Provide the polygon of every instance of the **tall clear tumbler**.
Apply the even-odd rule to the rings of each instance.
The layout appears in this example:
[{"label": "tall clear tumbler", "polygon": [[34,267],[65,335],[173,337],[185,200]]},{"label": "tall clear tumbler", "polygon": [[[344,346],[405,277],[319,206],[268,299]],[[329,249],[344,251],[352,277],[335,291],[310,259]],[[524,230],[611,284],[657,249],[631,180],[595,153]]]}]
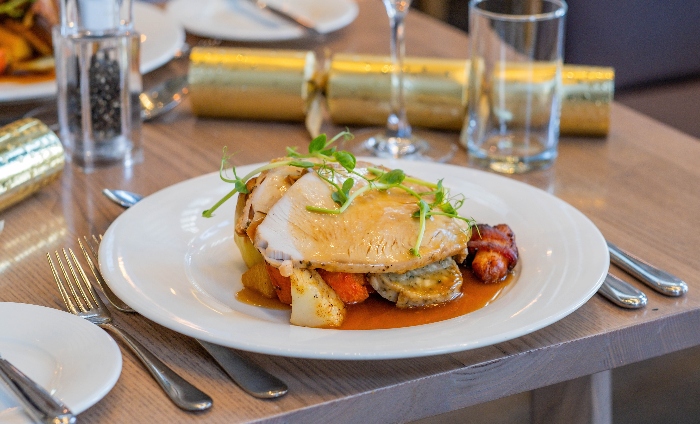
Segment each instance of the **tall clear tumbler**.
[{"label": "tall clear tumbler", "polygon": [[462,142],[466,145],[471,162],[502,173],[519,173],[550,167],[556,158],[559,132],[561,78],[564,23],[567,7],[563,0],[471,0],[469,28],[471,55],[468,102],[469,111],[462,135]]}]

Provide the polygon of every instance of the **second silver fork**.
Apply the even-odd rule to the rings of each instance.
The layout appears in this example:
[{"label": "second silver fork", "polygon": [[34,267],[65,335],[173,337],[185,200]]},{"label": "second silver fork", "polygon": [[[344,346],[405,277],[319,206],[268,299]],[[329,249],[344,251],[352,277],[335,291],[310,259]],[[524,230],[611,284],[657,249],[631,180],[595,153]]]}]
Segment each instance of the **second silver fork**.
[{"label": "second silver fork", "polygon": [[212,399],[206,394],[181,377],[145,348],[141,343],[112,323],[111,314],[94,290],[91,283],[71,248],[62,250],[68,269],[64,264],[59,252],[55,252],[56,260],[61,271],[61,275],[55,266],[50,254],[47,253],[48,262],[62,298],[69,311],[112,333],[125,343],[142,362],[171,400],[180,408],[190,411],[200,411],[212,407]]}]

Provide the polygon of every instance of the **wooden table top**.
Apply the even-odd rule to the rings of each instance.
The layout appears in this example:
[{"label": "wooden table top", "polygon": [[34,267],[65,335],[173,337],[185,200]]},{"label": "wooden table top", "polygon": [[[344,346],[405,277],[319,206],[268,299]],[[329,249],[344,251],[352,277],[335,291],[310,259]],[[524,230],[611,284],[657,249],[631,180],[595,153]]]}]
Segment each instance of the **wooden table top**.
[{"label": "wooden table top", "polygon": [[[566,201],[587,215],[610,241],[682,278],[689,286],[689,294],[678,299],[661,296],[613,267],[615,273],[648,293],[649,303],[643,310],[622,310],[597,295],[571,315],[535,333],[495,345],[457,353],[412,359],[369,361],[312,360],[243,353],[289,384],[289,394],[276,400],[256,400],[234,385],[194,340],[137,316],[115,313],[115,319],[172,367],[215,399],[213,409],[203,413],[185,413],[168,401],[149,374],[129,351],[123,349],[123,371],[115,387],[100,401],[79,416],[83,422],[194,422],[221,423],[257,421],[286,422],[374,422],[380,414],[382,422],[405,422],[596,373],[700,344],[700,280],[694,270],[700,268],[698,217],[700,209],[700,142],[623,106],[613,104],[610,134],[605,138],[561,138],[559,158],[551,169],[517,177]],[[67,164],[62,178],[28,199],[0,213],[6,227],[0,237],[0,301],[29,303],[62,309],[62,303],[46,263],[45,253],[66,246],[75,247],[78,236],[104,232],[122,210],[100,194],[103,187],[116,187],[148,194],[182,181],[217,170],[223,145],[236,149],[235,165],[265,161],[280,155],[286,145],[303,145],[310,139],[302,124],[194,118],[186,102],[168,115],[143,127],[145,161],[131,169],[107,168],[88,175]],[[380,1],[361,0],[359,18],[348,27],[324,38],[264,45],[273,48],[299,48],[375,54],[388,54],[388,24]],[[466,59],[468,52],[466,35],[417,12],[410,12],[406,29],[408,54]],[[458,133],[432,131],[429,136],[457,141]],[[461,148],[451,163],[467,166],[467,154]],[[158,71],[161,75],[174,71],[167,67]]]}]

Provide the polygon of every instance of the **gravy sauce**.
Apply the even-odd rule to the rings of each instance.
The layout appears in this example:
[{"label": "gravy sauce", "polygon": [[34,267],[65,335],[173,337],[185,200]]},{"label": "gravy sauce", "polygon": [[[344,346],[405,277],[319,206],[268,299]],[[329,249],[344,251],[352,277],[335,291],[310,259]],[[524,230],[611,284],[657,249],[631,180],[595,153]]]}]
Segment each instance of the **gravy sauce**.
[{"label": "gravy sauce", "polygon": [[[497,298],[506,287],[516,279],[517,275],[510,273],[502,282],[494,284],[483,284],[472,273],[470,269],[461,269],[463,278],[462,294],[459,298],[447,303],[430,307],[404,309],[396,308],[394,303],[385,300],[375,294],[362,303],[351,305],[346,305],[347,313],[344,322],[338,329],[345,330],[368,330],[398,328],[427,324],[455,318],[477,310],[487,305]],[[283,304],[276,299],[269,299],[250,289],[244,288],[236,294],[237,300],[247,304],[273,309],[291,309],[290,305]]]},{"label": "gravy sauce", "polygon": [[352,305],[347,305],[347,314],[343,323],[339,328],[349,330],[365,330],[399,328],[432,323],[458,317],[482,308],[497,298],[504,288],[514,280],[513,274],[509,274],[505,280],[496,284],[486,284],[479,282],[469,269],[462,269],[463,280],[462,295],[453,301],[431,307],[402,309],[395,307],[394,303],[385,300],[377,296],[372,296],[363,303]]}]

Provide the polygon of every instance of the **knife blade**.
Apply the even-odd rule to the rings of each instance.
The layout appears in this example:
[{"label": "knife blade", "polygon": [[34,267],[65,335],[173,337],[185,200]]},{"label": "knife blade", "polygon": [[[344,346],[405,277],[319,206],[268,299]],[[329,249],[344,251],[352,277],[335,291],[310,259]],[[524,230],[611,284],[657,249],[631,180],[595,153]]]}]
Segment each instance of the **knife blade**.
[{"label": "knife blade", "polygon": [[266,10],[290,23],[300,26],[315,35],[320,35],[320,32],[316,28],[316,24],[312,21],[302,16],[291,14],[282,8],[266,2],[262,0],[251,0],[249,1],[262,10]]},{"label": "knife blade", "polygon": [[76,418],[69,408],[59,400],[50,395],[47,391],[28,377],[8,361],[0,356],[0,377],[16,396],[27,414],[37,422],[59,424],[72,424],[76,422]]},{"label": "knife blade", "polygon": [[233,350],[228,348],[198,339],[196,339],[203,348],[215,359],[221,367],[239,387],[254,397],[266,399],[280,397],[287,393],[288,389],[287,385],[276,377],[267,372],[260,367],[252,366]]}]

